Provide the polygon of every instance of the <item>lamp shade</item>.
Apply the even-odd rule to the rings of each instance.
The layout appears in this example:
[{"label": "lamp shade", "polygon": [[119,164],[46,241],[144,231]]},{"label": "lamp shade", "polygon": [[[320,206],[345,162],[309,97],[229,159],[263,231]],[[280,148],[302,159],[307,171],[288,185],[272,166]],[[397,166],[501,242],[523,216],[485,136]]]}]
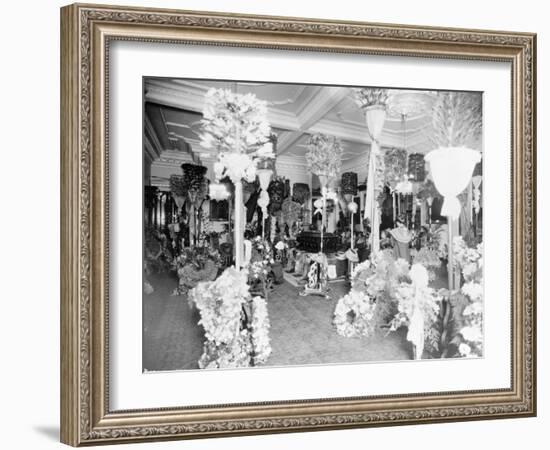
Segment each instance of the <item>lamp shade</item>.
[{"label": "lamp shade", "polygon": [[438,191],[444,198],[441,214],[452,218],[456,218],[460,215],[461,207],[460,203],[457,197],[467,186],[470,181],[475,165],[480,161],[481,157],[480,153],[475,150],[463,147],[449,147],[447,148],[440,148],[431,152],[426,155],[425,159],[430,165],[430,171],[436,187]]}]

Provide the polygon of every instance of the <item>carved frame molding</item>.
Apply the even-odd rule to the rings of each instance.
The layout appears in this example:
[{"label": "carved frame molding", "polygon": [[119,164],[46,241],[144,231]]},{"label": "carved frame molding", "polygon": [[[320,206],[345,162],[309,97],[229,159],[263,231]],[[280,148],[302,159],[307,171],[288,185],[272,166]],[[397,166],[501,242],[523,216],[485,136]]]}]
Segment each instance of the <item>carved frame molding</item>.
[{"label": "carved frame molding", "polygon": [[[61,440],[73,446],[133,441],[317,430],[325,429],[528,416],[536,415],[536,209],[535,109],[536,63],[536,38],[535,34],[377,24],[306,19],[88,5],[71,5],[61,9],[61,90],[61,181],[62,185],[61,316]],[[108,120],[107,99],[109,44],[113,40],[127,40],[319,51],[412,56],[418,57],[508,61],[512,64],[512,248],[512,385],[510,389],[297,401],[133,411],[110,411],[108,405],[108,267],[108,197],[105,190],[108,185]]]}]

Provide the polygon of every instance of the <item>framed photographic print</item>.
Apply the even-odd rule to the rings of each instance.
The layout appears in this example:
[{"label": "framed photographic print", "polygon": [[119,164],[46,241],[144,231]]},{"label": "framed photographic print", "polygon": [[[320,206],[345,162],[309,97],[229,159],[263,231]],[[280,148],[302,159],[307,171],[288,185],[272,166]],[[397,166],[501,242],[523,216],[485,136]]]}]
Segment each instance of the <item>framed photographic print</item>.
[{"label": "framed photographic print", "polygon": [[61,439],[65,444],[79,445],[530,416],[536,415],[535,280],[536,273],[535,144],[536,35],[528,33],[455,29],[73,4],[61,9],[62,166]]}]

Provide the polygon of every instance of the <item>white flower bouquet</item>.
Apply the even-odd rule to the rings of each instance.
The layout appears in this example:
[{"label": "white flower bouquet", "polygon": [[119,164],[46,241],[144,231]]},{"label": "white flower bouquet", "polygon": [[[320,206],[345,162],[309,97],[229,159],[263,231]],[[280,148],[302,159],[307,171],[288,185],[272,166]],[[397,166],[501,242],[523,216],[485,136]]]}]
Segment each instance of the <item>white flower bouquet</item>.
[{"label": "white flower bouquet", "polygon": [[261,161],[274,157],[271,139],[271,130],[267,117],[267,107],[266,102],[259,99],[253,94],[238,94],[226,89],[212,89],[208,91],[205,97],[202,122],[201,144],[204,148],[218,150],[220,159],[214,169],[215,176],[218,180],[228,175],[234,183],[244,178],[250,182],[255,180],[257,166]]}]

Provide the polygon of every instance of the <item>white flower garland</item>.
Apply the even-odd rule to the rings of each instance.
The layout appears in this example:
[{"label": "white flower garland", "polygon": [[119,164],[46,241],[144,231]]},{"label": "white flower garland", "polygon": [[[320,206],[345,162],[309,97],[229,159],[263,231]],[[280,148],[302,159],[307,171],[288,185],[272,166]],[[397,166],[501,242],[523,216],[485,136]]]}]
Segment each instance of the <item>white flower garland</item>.
[{"label": "white flower garland", "polygon": [[[190,298],[198,308],[201,316],[199,323],[204,327],[206,340],[202,355],[199,361],[199,368],[214,368],[247,367],[256,363],[265,363],[271,352],[269,337],[269,319],[265,300],[260,297],[255,297],[251,299],[247,282],[248,274],[247,270],[237,271],[233,266],[223,272],[214,282],[199,283],[190,293]],[[249,327],[242,329],[243,307],[250,302],[251,312]]]},{"label": "white flower garland", "polygon": [[270,324],[268,315],[267,304],[264,298],[257,296],[252,299],[252,323],[251,327],[252,331],[252,343],[254,351],[254,364],[256,365],[265,363],[272,352],[269,335]]},{"label": "white flower garland", "polygon": [[192,299],[199,310],[201,317],[199,324],[203,326],[207,340],[212,341],[217,345],[226,344],[232,341],[239,329],[243,302],[249,296],[246,272],[236,270],[232,266],[223,272],[214,282],[200,283],[190,293]]}]

